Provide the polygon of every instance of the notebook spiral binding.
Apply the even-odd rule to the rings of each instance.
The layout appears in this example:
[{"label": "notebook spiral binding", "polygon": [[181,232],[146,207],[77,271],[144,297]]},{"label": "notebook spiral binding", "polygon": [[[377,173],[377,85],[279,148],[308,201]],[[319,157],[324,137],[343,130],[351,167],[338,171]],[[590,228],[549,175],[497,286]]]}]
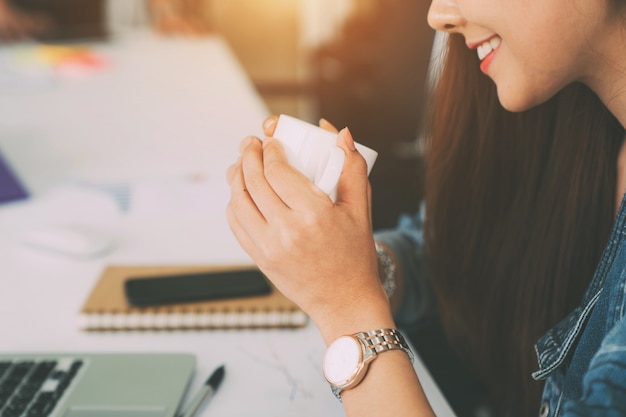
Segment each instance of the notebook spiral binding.
[{"label": "notebook spiral binding", "polygon": [[81,314],[79,320],[79,326],[82,330],[92,331],[166,330],[234,329],[267,328],[295,328],[304,326],[309,318],[300,310],[286,310],[284,311],[234,311],[194,312],[141,312],[133,313],[115,312],[111,313],[107,312]]}]

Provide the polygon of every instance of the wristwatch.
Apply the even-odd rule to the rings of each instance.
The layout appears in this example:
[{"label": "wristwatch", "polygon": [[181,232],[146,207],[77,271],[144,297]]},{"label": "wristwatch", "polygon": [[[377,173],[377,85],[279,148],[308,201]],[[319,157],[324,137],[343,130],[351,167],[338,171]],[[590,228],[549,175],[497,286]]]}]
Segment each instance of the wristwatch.
[{"label": "wristwatch", "polygon": [[370,363],[382,352],[393,350],[404,350],[413,362],[413,355],[403,336],[398,330],[389,328],[381,329],[341,336],[331,343],[324,356],[323,367],[324,376],[329,383],[333,394],[341,401],[340,393],[344,390],[357,386],[362,380],[366,374]]}]

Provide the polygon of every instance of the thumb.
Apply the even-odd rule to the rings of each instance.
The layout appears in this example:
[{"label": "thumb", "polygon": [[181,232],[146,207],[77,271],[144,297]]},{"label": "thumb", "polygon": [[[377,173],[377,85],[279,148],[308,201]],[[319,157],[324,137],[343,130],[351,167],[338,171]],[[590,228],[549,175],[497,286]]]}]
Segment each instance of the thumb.
[{"label": "thumb", "polygon": [[337,145],[344,151],[345,157],[343,169],[339,181],[337,191],[337,205],[348,205],[364,211],[369,212],[369,190],[368,192],[369,184],[367,174],[367,165],[365,160],[360,154],[356,148],[353,138],[348,128],[344,128],[339,133],[337,137]]}]

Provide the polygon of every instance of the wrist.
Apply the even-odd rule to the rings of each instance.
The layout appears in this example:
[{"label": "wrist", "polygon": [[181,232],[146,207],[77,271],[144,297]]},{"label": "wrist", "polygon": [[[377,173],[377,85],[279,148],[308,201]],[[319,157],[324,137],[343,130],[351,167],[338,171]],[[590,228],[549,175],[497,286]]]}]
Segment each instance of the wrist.
[{"label": "wrist", "polygon": [[347,335],[379,328],[396,328],[391,311],[389,303],[382,289],[380,293],[369,296],[361,296],[352,300],[347,300],[337,308],[315,314],[311,316],[312,321],[315,323],[324,341],[327,346],[340,336]]}]

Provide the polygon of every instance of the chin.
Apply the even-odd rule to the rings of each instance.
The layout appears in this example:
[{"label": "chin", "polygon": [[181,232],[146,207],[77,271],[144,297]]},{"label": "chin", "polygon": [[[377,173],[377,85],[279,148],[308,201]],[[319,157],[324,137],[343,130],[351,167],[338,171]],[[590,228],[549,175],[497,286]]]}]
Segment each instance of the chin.
[{"label": "chin", "polygon": [[522,94],[516,94],[509,91],[507,94],[502,94],[498,88],[498,98],[501,105],[507,110],[511,112],[521,112],[532,108],[540,104],[546,100],[538,100],[534,97],[529,97]]},{"label": "chin", "polygon": [[537,86],[528,84],[512,86],[503,86],[496,83],[498,99],[503,108],[511,112],[520,112],[525,111],[542,104],[551,99],[559,90],[559,88],[552,86],[537,88]]}]

